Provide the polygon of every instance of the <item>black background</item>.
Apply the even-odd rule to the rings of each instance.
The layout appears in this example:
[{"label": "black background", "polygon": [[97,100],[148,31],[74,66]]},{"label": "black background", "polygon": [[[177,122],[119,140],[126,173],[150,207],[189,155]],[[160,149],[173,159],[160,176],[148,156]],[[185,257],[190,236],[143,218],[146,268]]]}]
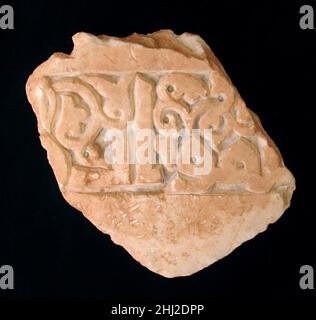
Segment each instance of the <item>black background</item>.
[{"label": "black background", "polygon": [[[0,106],[1,160],[0,265],[11,264],[15,271],[15,289],[10,291],[0,290],[0,301],[67,299],[74,301],[78,299],[103,302],[146,301],[186,301],[207,302],[210,306],[217,301],[263,301],[267,305],[276,302],[311,302],[315,300],[315,291],[299,289],[300,266],[307,264],[316,266],[314,187],[314,158],[315,138],[314,134],[315,84],[315,50],[316,30],[301,30],[299,26],[301,4],[313,4],[313,2],[271,2],[169,1],[149,1],[141,3],[134,1],[89,1],[6,1],[15,8],[15,30],[0,30]],[[71,36],[78,31],[119,36],[126,36],[134,32],[149,33],[164,28],[170,28],[179,34],[186,31],[199,34],[210,46],[219,59],[249,107],[259,115],[264,127],[279,148],[288,167],[295,175],[297,186],[291,206],[280,220],[254,239],[241,246],[230,255],[204,270],[186,278],[166,279],[149,271],[140,265],[120,247],[115,245],[78,212],[67,204],[63,199],[39,141],[36,120],[25,94],[25,83],[32,71],[55,51],[70,53],[72,49]]]}]

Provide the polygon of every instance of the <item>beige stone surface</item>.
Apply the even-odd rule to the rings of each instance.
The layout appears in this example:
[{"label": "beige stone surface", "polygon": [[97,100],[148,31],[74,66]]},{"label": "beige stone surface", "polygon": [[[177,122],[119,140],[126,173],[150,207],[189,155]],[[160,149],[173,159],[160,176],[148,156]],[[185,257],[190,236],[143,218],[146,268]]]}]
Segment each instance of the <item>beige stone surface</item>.
[{"label": "beige stone surface", "polygon": [[[134,34],[126,38],[119,38],[79,33],[73,36],[74,48],[71,54],[55,53],[35,70],[28,80],[26,88],[28,98],[37,117],[41,142],[47,154],[63,196],[71,205],[79,210],[99,229],[110,236],[115,243],[121,245],[138,261],[150,270],[166,277],[184,276],[193,274],[227,255],[238,246],[263,231],[280,217],[288,206],[295,187],[294,177],[285,166],[278,149],[262,127],[258,117],[248,109],[220,63],[211,50],[199,36],[186,33],[179,36],[168,30],[164,30],[147,35]],[[201,165],[193,162],[187,165],[162,165],[118,164],[110,165],[104,161],[104,152],[107,147],[103,138],[108,128],[125,129],[128,121],[133,121],[138,128],[168,129],[184,127],[190,130],[197,127],[201,129],[213,128],[213,139],[210,154],[212,158],[212,170],[208,175],[196,176],[193,169]],[[206,144],[206,137],[200,136],[201,141]]]}]

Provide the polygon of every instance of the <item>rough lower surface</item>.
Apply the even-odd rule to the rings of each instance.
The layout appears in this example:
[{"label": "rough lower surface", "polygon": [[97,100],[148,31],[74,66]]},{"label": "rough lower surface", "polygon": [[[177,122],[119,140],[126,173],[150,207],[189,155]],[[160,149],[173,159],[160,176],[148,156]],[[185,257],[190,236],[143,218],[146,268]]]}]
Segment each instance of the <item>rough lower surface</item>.
[{"label": "rough lower surface", "polygon": [[[225,256],[245,241],[266,229],[269,224],[275,222],[289,205],[295,186],[295,179],[285,166],[277,148],[264,131],[257,116],[247,108],[218,60],[200,37],[186,33],[179,36],[166,29],[146,36],[134,34],[124,39],[79,33],[74,36],[74,49],[70,55],[56,53],[36,69],[29,79],[26,88],[28,98],[37,117],[40,137],[64,198],[87,217],[97,228],[110,235],[113,241],[122,246],[138,261],[149,269],[166,277],[184,276],[197,272]],[[212,128],[213,136],[211,148],[206,149],[213,162],[210,174],[196,175],[194,171],[204,164],[192,160],[191,164],[165,165],[118,164],[110,165],[103,159],[107,146],[104,141],[106,130],[110,128],[125,129],[129,121],[133,121],[135,127],[154,129],[157,135],[160,129],[205,129]],[[209,145],[206,136],[199,136],[202,142]],[[180,142],[177,149],[185,148]]]}]

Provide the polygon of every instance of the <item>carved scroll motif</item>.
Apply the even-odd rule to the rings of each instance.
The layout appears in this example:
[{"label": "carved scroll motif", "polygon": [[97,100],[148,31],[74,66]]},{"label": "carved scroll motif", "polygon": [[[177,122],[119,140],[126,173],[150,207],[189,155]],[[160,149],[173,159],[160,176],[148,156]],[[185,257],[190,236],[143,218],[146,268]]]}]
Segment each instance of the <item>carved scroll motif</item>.
[{"label": "carved scroll motif", "polygon": [[[173,194],[184,193],[211,194],[209,193],[236,191],[267,192],[273,185],[269,172],[278,168],[282,169],[279,156],[269,145],[263,133],[254,124],[255,119],[245,106],[242,100],[231,85],[229,91],[221,92],[226,80],[216,74],[201,74],[152,72],[148,73],[104,74],[84,74],[73,76],[53,76],[43,78],[39,90],[41,96],[40,113],[41,125],[48,135],[69,161],[64,161],[68,173],[62,187],[68,191],[88,193],[156,191],[162,191]],[[201,129],[201,135],[195,136],[212,159],[212,171],[206,175],[194,175],[194,169],[203,166],[203,159],[191,159],[189,163],[167,164],[163,163],[149,164],[127,163],[119,164],[108,164],[104,158],[110,143],[105,138],[109,129],[122,130],[125,142],[130,132],[126,129],[131,122],[135,128],[155,130],[154,140],[163,139],[160,133],[167,129],[174,129],[177,133],[184,129],[190,132],[194,129]],[[179,154],[184,154],[185,141],[179,139],[177,146]],[[212,141],[203,135],[203,129],[212,129]],[[158,160],[161,155],[156,144],[153,148],[154,155]],[[128,154],[130,146],[127,142],[123,149]]]}]

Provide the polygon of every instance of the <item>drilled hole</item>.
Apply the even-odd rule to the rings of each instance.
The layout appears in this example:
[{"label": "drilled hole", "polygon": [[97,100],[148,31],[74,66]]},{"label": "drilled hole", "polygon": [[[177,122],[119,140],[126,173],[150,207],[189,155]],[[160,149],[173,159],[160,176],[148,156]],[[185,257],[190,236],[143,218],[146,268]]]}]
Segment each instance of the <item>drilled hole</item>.
[{"label": "drilled hole", "polygon": [[165,116],[163,119],[163,123],[168,124],[169,122],[169,117]]},{"label": "drilled hole", "polygon": [[224,101],[224,97],[221,95],[219,95],[218,98],[219,101],[222,102]]},{"label": "drilled hole", "polygon": [[170,85],[167,86],[167,91],[170,93],[174,91],[174,87]]}]

